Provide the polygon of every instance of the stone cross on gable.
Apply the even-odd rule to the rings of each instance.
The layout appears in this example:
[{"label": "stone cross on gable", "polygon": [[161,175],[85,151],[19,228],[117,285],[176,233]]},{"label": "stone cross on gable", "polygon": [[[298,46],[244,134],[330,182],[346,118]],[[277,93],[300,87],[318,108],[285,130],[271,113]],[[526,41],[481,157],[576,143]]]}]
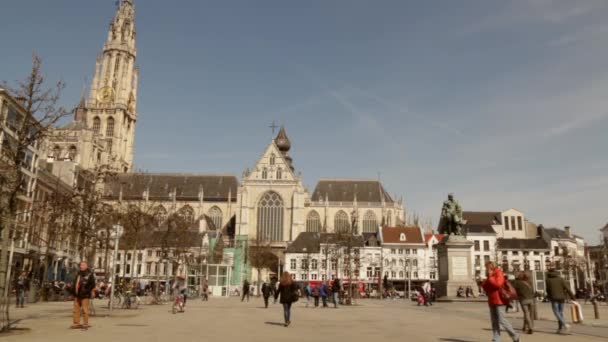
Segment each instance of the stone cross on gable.
[{"label": "stone cross on gable", "polygon": [[278,127],[275,122],[274,119],[273,121],[269,127],[270,128],[272,129],[272,133],[274,136],[275,132],[275,131]]}]

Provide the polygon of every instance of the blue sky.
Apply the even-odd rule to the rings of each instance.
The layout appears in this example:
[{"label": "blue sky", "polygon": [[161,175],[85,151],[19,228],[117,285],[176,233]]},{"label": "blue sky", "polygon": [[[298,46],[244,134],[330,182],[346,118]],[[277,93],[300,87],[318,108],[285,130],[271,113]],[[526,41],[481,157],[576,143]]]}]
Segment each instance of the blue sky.
[{"label": "blue sky", "polygon": [[[376,178],[379,174],[389,191],[405,198],[406,209],[436,223],[442,202],[448,192],[454,192],[465,210],[504,210],[512,207],[524,211],[529,219],[549,227],[571,225],[574,232],[596,242],[601,228],[608,220],[608,49],[608,0],[450,1],[362,1],[358,0],[264,1],[136,0],[138,61],[140,67],[139,116],[136,132],[136,167],[143,170],[241,174],[244,169],[253,165],[273,136],[268,126],[274,120],[285,125],[292,142],[292,157],[311,193],[319,177]],[[21,79],[28,71],[32,49],[41,54],[49,80],[65,79],[64,104],[76,104],[86,76],[90,81],[96,54],[101,50],[114,9],[114,0],[22,0],[5,3],[0,13],[0,40],[2,44],[1,80]]]}]

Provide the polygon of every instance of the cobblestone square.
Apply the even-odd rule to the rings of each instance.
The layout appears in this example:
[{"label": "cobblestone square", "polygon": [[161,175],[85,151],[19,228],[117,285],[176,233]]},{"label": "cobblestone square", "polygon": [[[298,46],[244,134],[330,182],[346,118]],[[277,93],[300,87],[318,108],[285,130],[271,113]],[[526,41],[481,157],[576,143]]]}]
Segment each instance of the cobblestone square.
[{"label": "cobblestone square", "polygon": [[[3,337],[3,341],[88,341],[197,341],[204,340],[227,341],[263,341],[276,340],[303,341],[383,341],[398,340],[421,341],[490,341],[491,335],[486,303],[438,303],[431,307],[418,307],[412,302],[400,300],[390,301],[365,300],[354,306],[343,306],[338,309],[306,307],[306,300],[294,304],[291,327],[282,327],[282,307],[278,304],[271,304],[269,309],[264,309],[262,299],[252,298],[250,302],[241,303],[237,298],[212,298],[208,303],[195,299],[189,300],[185,313],[171,314],[169,305],[155,306],[145,305],[136,310],[117,310],[112,317],[104,317],[108,311],[97,302],[97,317],[91,317],[91,328],[87,331],[68,329],[71,322],[71,302],[33,304],[21,310],[13,310],[13,317],[20,320],[14,333]],[[605,341],[608,337],[608,320],[587,320],[584,325],[573,325],[571,336],[555,336],[555,323],[547,303],[539,306],[540,320],[536,322],[536,331],[534,335],[524,335],[523,341],[545,341],[549,339],[564,341]],[[521,328],[521,314],[509,313],[510,320],[516,329]],[[586,305],[584,309],[588,318],[592,317],[592,305]],[[608,306],[601,306],[601,315],[608,318]],[[509,341],[508,335],[503,334],[503,341]]]}]

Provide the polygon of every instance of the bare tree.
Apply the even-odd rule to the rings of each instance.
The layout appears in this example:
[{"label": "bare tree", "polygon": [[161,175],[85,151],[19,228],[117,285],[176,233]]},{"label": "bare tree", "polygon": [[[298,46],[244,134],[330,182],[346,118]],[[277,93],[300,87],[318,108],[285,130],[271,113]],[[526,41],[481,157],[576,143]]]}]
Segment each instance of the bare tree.
[{"label": "bare tree", "polygon": [[248,259],[250,266],[256,269],[257,273],[257,293],[260,293],[260,284],[261,272],[264,270],[272,270],[278,268],[278,257],[273,253],[270,241],[266,241],[262,240],[258,237],[250,242],[248,250]]},{"label": "bare tree", "polygon": [[0,225],[2,241],[2,247],[0,255],[0,291],[3,295],[2,307],[2,317],[0,317],[0,329],[4,330],[9,327],[8,293],[6,289],[9,285],[7,274],[10,266],[8,252],[9,240],[18,236],[22,227],[21,221],[29,215],[27,207],[20,205],[19,196],[25,193],[26,175],[22,172],[23,168],[28,166],[31,147],[39,148],[43,140],[58,121],[70,113],[59,105],[60,96],[65,85],[61,80],[53,86],[47,88],[41,66],[42,64],[40,57],[34,53],[32,67],[27,77],[21,81],[16,81],[14,87],[3,82],[2,87],[21,103],[25,115],[20,114],[13,118],[9,118],[8,126],[10,126],[11,134],[6,135],[8,143],[2,149],[2,154],[0,164],[0,202]]}]

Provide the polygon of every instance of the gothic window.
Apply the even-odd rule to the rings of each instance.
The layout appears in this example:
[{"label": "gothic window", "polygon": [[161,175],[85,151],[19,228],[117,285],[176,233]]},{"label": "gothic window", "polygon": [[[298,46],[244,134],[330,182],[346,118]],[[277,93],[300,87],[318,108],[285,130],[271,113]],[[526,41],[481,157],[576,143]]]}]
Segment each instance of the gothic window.
[{"label": "gothic window", "polygon": [[373,233],[377,232],[378,225],[376,216],[373,211],[369,210],[364,214],[362,224],[363,229],[362,231],[364,232]]},{"label": "gothic window", "polygon": [[77,149],[76,146],[72,145],[69,149],[69,158],[71,161],[75,161],[77,153]]},{"label": "gothic window", "polygon": [[110,117],[107,120],[106,132],[106,136],[109,137],[113,137],[114,135],[114,118]]},{"label": "gothic window", "polygon": [[60,160],[61,156],[61,148],[59,146],[55,146],[53,149],[53,156],[54,160]]},{"label": "gothic window", "polygon": [[267,179],[268,177],[268,171],[265,167],[262,171],[262,179]]},{"label": "gothic window", "polygon": [[313,210],[308,213],[306,223],[306,231],[309,232],[320,232],[321,223],[319,214],[315,211]]},{"label": "gothic window", "polygon": [[282,179],[282,170],[280,167],[278,170],[277,168],[276,175],[276,179],[280,179],[278,180]]},{"label": "gothic window", "polygon": [[114,78],[116,78],[119,70],[121,60],[121,56],[119,55],[117,55],[116,58],[114,72]]},{"label": "gothic window", "polygon": [[348,232],[350,229],[350,225],[349,221],[348,216],[343,210],[339,210],[336,214],[334,218],[334,231],[340,233]]},{"label": "gothic window", "polygon": [[192,223],[194,220],[194,212],[192,208],[188,205],[186,205],[180,209],[179,214],[183,220],[187,223]]},{"label": "gothic window", "polygon": [[272,154],[269,159],[270,166],[271,165],[275,165],[276,158],[274,154]]},{"label": "gothic window", "polygon": [[99,117],[95,117],[93,120],[93,131],[95,134],[99,134],[100,133],[101,125],[101,121]]},{"label": "gothic window", "polygon": [[274,241],[283,241],[283,234],[284,210],[282,198],[276,192],[270,191],[264,194],[258,203],[257,216],[257,234],[260,239]]},{"label": "gothic window", "polygon": [[211,219],[217,229],[221,229],[222,227],[222,220],[223,218],[221,208],[220,210],[217,206],[213,206],[208,212],[208,215]]},{"label": "gothic window", "polygon": [[156,221],[159,227],[167,218],[167,213],[166,209],[162,206],[161,207],[160,205],[155,208],[155,214],[154,214]]},{"label": "gothic window", "polygon": [[387,218],[387,224],[388,226],[392,226],[392,212],[390,211],[388,211]]}]

